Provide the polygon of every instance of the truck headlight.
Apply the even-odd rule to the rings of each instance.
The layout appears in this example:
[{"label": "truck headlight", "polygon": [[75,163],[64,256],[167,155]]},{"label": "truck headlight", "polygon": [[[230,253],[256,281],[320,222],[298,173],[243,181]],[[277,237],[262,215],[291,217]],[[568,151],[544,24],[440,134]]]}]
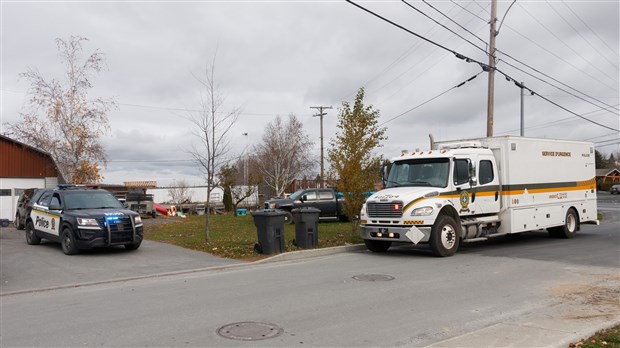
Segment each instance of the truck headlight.
[{"label": "truck headlight", "polygon": [[135,217],[134,215],[134,225],[138,225],[142,223],[141,217],[140,215],[136,215]]},{"label": "truck headlight", "polygon": [[99,226],[96,220],[97,219],[87,218],[77,218],[78,225],[85,226]]},{"label": "truck headlight", "polygon": [[268,208],[271,209],[275,209],[276,207],[276,203],[270,203]]},{"label": "truck headlight", "polygon": [[415,209],[412,211],[411,216],[427,216],[433,214],[434,210],[434,208],[430,206],[426,206],[428,207],[423,207]]}]

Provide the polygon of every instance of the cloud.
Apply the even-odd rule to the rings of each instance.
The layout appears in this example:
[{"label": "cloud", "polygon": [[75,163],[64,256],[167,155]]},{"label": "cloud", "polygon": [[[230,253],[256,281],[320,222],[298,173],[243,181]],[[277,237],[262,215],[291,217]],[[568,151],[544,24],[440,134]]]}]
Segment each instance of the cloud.
[{"label": "cloud", "polygon": [[[325,145],[336,132],[337,117],[342,101],[352,102],[359,87],[367,89],[365,103],[380,110],[382,123],[430,99],[481,71],[480,65],[465,62],[450,53],[343,2],[84,2],[19,2],[2,3],[2,122],[16,122],[27,97],[28,83],[16,77],[28,67],[37,67],[46,77],[62,76],[63,68],[58,60],[54,39],[74,34],[88,37],[85,53],[98,49],[106,55],[109,69],[93,79],[92,96],[115,97],[120,108],[110,113],[111,133],[103,139],[110,161],[104,173],[106,182],[158,179],[164,182],[185,177],[193,181],[203,180],[194,164],[170,160],[188,158],[187,151],[198,141],[187,118],[192,110],[200,109],[201,88],[197,80],[214,58],[218,90],[226,99],[223,110],[241,107],[243,112],[230,134],[232,156],[237,156],[261,139],[264,127],[278,115],[296,114],[314,141],[314,153],[319,154],[319,121],[312,106],[333,106],[324,119]],[[509,11],[497,39],[497,48],[551,77],[611,105],[619,104],[619,2],[517,2]],[[487,76],[485,72],[472,81],[386,124],[389,139],[379,151],[390,158],[403,148],[428,147],[428,133],[440,140],[486,135]],[[525,96],[526,135],[579,140],[610,134],[610,130],[594,125],[533,96]],[[359,2],[363,5],[439,44],[481,62],[489,62],[485,53],[399,2]],[[498,67],[516,80],[570,110],[617,129],[618,113],[605,112],[506,64],[510,63],[557,86],[561,84],[538,74],[500,53]],[[481,38],[474,37],[422,3],[409,2],[484,49],[488,36],[488,4],[473,2],[435,2],[431,4]],[[495,82],[495,133],[499,134],[519,134],[520,89],[498,73]],[[510,3],[498,3],[498,15],[503,16]],[[618,144],[603,150],[618,149]]]}]

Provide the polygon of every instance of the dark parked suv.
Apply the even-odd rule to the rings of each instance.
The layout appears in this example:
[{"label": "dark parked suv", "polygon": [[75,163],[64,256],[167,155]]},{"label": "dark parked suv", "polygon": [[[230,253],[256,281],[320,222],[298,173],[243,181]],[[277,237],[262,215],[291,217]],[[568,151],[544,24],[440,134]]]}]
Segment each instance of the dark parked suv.
[{"label": "dark parked suv", "polygon": [[88,249],[116,245],[123,245],[130,250],[138,249],[143,239],[143,227],[140,215],[126,208],[109,192],[105,190],[92,189],[71,185],[61,185],[56,189],[40,189],[36,191],[27,207],[25,226],[27,243],[31,245],[39,244],[42,238],[61,243],[63,252],[68,255],[75,254],[81,249]]},{"label": "dark parked suv", "polygon": [[16,214],[14,222],[15,227],[19,230],[23,230],[25,226],[26,217],[27,213],[27,207],[32,197],[38,189],[34,188],[24,189],[20,195],[18,199],[17,204]]}]

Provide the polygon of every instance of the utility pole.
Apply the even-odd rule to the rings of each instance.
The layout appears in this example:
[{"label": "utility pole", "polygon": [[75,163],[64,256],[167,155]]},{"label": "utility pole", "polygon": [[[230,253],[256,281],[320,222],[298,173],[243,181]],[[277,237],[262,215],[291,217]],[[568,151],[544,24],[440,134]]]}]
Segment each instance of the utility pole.
[{"label": "utility pole", "polygon": [[321,143],[320,148],[321,152],[320,163],[320,178],[321,180],[320,187],[323,187],[324,177],[324,157],[323,134],[323,116],[327,114],[322,111],[325,109],[332,109],[331,105],[330,107],[322,106],[314,106],[309,108],[318,109],[319,113],[315,115],[312,116],[314,117],[319,116],[320,118],[320,137]]},{"label": "utility pole", "polygon": [[246,143],[246,145],[243,151],[243,160],[244,168],[243,172],[244,182],[244,186],[248,186],[248,155],[246,152],[248,145],[248,133],[246,132],[241,134],[245,137]]},{"label": "utility pole", "polygon": [[521,105],[520,116],[520,136],[523,137],[524,135],[524,86],[522,81],[518,86],[520,87],[520,101]]},{"label": "utility pole", "polygon": [[493,137],[493,132],[494,102],[494,87],[495,65],[496,38],[497,34],[496,28],[497,16],[496,18],[497,6],[497,0],[491,0],[491,7],[490,30],[489,53],[488,89],[487,121],[487,137]]}]

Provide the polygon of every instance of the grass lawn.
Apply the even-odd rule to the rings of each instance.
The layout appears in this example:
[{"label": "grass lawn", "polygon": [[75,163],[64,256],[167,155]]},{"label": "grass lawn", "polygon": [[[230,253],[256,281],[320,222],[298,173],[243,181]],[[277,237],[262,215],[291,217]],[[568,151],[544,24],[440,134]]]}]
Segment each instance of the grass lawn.
[{"label": "grass lawn", "polygon": [[574,343],[570,344],[569,348],[604,348],[602,347],[611,348],[620,348],[620,324],[611,328],[602,330],[598,332],[593,336],[587,339]]},{"label": "grass lawn", "polygon": [[[186,218],[174,217],[159,217],[155,219],[145,219],[145,239],[168,243],[191,249],[210,253],[221,257],[246,260],[255,260],[268,256],[259,254],[254,251],[254,244],[258,241],[256,228],[251,215],[235,217],[232,213],[224,215],[210,215],[210,241],[205,243],[205,216],[195,215],[190,215]],[[361,237],[351,235],[351,223],[345,223],[333,221],[319,223],[318,231],[320,248],[362,243]],[[285,225],[285,251],[300,250],[291,243],[295,237],[295,225]]]}]

